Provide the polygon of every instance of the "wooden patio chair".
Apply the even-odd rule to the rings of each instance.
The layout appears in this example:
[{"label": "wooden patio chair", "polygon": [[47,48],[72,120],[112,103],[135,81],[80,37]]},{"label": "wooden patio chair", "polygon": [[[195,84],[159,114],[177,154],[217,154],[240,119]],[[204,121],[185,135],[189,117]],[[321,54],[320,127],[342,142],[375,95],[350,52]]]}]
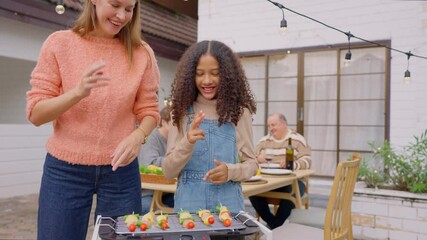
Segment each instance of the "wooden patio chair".
[{"label": "wooden patio chair", "polygon": [[[294,209],[288,222],[273,230],[273,239],[282,239],[286,235],[286,240],[301,239],[312,239],[318,240],[322,234],[325,240],[337,240],[346,239],[353,240],[351,217],[351,203],[360,163],[360,158],[356,158],[352,160],[339,163],[337,167],[326,211],[323,211],[323,214],[317,210],[311,209],[306,210],[300,209]],[[302,213],[300,216],[296,216],[295,212]],[[320,218],[320,222],[315,220]]]}]

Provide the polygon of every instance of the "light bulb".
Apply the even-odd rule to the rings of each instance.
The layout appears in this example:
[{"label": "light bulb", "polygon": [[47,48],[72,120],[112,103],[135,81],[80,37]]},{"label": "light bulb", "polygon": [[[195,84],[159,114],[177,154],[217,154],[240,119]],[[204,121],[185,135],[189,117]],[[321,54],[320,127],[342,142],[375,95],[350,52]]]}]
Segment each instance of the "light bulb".
[{"label": "light bulb", "polygon": [[61,15],[62,14],[65,12],[65,8],[62,4],[58,4],[55,9],[56,13]]},{"label": "light bulb", "polygon": [[350,67],[351,65],[351,60],[345,60],[343,64],[344,68]]}]

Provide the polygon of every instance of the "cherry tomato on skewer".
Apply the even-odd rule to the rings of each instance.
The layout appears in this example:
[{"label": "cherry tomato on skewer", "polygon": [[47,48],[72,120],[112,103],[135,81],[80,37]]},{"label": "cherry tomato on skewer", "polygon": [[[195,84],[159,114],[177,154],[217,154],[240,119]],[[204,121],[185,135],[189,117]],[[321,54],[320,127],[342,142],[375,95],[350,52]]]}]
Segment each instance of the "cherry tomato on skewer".
[{"label": "cherry tomato on skewer", "polygon": [[161,229],[166,230],[168,227],[168,223],[163,221],[161,225]]},{"label": "cherry tomato on skewer", "polygon": [[136,224],[130,224],[128,227],[128,228],[130,232],[134,232],[136,229]]},{"label": "cherry tomato on skewer", "polygon": [[147,225],[144,223],[143,222],[140,226],[140,230],[142,231],[146,231],[147,229]]},{"label": "cherry tomato on skewer", "polygon": [[225,219],[223,222],[224,226],[227,227],[231,226],[231,220],[229,219]]},{"label": "cherry tomato on skewer", "polygon": [[209,224],[213,224],[215,222],[213,217],[209,217],[208,222]]},{"label": "cherry tomato on skewer", "polygon": [[194,222],[190,222],[187,224],[187,228],[190,229],[194,228],[195,226]]}]

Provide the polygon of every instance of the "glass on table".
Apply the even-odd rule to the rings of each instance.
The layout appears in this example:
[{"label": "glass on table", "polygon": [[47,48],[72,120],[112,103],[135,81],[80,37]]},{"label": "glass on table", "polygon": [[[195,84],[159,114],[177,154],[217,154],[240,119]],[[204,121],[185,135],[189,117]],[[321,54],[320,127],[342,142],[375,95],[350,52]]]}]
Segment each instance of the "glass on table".
[{"label": "glass on table", "polygon": [[270,164],[273,159],[273,155],[271,149],[265,149],[264,156],[265,159],[267,163],[268,168],[270,168]]}]

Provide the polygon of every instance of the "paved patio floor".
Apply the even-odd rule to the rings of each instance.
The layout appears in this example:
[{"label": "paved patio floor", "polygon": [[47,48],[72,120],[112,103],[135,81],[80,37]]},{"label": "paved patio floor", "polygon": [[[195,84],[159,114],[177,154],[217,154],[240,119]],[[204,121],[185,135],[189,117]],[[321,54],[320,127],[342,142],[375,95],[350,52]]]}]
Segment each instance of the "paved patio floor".
[{"label": "paved patio floor", "polygon": [[[30,240],[37,239],[37,222],[38,200],[38,194],[33,194],[29,195],[21,196],[9,198],[0,198],[0,240],[7,240],[11,239],[18,240]],[[93,221],[90,221],[90,224],[87,236],[87,240],[91,239],[93,231]],[[93,219],[93,210],[91,214],[91,219]]]}]

